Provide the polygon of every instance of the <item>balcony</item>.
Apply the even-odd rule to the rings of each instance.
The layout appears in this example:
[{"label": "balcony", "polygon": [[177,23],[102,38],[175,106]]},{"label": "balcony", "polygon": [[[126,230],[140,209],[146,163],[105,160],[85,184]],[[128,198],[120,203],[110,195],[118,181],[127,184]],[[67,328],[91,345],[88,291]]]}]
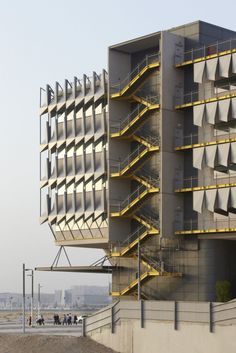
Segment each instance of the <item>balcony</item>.
[{"label": "balcony", "polygon": [[235,187],[236,185],[236,175],[227,175],[226,173],[225,177],[221,177],[223,176],[218,177],[216,173],[215,178],[205,178],[201,177],[201,179],[196,176],[192,176],[178,180],[176,180],[175,185],[175,192],[188,192],[202,190],[217,189],[229,187]]},{"label": "balcony", "polygon": [[[186,150],[198,147],[202,147],[211,145],[227,143],[236,141],[236,132],[235,128],[232,128],[232,130],[228,132],[223,132],[222,130],[219,134],[217,133],[205,133],[204,130],[201,134],[195,133],[190,134],[186,135],[183,135],[183,130],[178,130],[177,135],[174,142],[176,151],[181,150]],[[229,127],[228,125],[228,129],[230,129]],[[214,131],[218,131],[220,130],[216,130]]]},{"label": "balcony", "polygon": [[236,51],[236,38],[234,38],[224,41],[219,41],[210,45],[205,45],[199,48],[189,50],[189,51],[184,52],[183,56],[182,61],[176,63],[176,67],[180,67],[204,60],[215,57],[234,52]]},{"label": "balcony", "polygon": [[176,224],[175,226],[176,232],[175,230],[175,235],[189,235],[193,234],[198,235],[204,234],[223,233],[232,233],[236,232],[236,218],[232,218],[228,217],[225,220],[221,219],[204,219],[202,220],[192,219],[184,222],[183,226]]},{"label": "balcony", "polygon": [[192,92],[185,93],[181,96],[175,97],[175,109],[180,109],[189,107],[200,104],[207,103],[236,96],[236,83],[234,82],[229,82],[226,84],[220,84],[210,89],[206,89],[205,91],[200,93],[199,91],[190,91]]}]

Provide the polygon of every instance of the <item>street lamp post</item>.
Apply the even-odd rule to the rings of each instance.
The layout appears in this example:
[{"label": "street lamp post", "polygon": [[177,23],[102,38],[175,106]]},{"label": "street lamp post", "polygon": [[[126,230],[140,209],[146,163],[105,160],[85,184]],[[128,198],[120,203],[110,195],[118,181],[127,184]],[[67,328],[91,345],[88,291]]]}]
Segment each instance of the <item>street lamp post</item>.
[{"label": "street lamp post", "polygon": [[38,320],[40,316],[40,299],[41,301],[40,294],[40,289],[43,287],[39,284],[41,283],[38,283]]},{"label": "street lamp post", "polygon": [[141,277],[140,279],[141,273],[141,253],[140,242],[140,238],[138,241],[138,301],[142,300],[141,299]]},{"label": "street lamp post", "polygon": [[31,274],[27,276],[30,276],[31,278],[31,325],[32,327],[34,322],[33,318],[34,314],[33,310],[34,306],[34,273],[33,269],[26,269],[26,271],[31,271]]},{"label": "street lamp post", "polygon": [[25,269],[25,271],[31,271],[31,274],[27,276],[31,277],[31,326],[33,326],[33,315],[34,299],[34,273],[33,269]]},{"label": "street lamp post", "polygon": [[23,333],[25,333],[25,264],[23,264],[23,295],[22,299],[23,313],[22,321],[23,329]]},{"label": "street lamp post", "polygon": [[12,313],[12,307],[13,297],[11,296],[9,298],[10,310]]},{"label": "street lamp post", "polygon": [[30,271],[31,271],[31,276],[30,274],[32,280],[31,281],[31,323],[33,326],[33,317],[34,295],[34,274],[33,269],[31,269],[25,268],[25,264],[23,264],[23,301],[22,305],[23,309],[23,319],[22,317],[23,323],[23,333],[25,333],[25,313],[26,305],[25,298],[26,300],[25,285],[25,272]]}]

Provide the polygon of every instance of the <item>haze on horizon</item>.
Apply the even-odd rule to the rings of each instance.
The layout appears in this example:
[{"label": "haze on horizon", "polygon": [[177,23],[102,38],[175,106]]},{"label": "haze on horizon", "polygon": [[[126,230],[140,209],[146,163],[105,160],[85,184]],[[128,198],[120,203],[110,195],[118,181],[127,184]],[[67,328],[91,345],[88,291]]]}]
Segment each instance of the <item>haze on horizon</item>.
[{"label": "haze on horizon", "polygon": [[[211,0],[192,3],[182,0],[170,3],[151,0],[147,3],[137,0],[112,2],[107,0],[96,1],[67,0],[33,1],[1,0],[0,7],[1,66],[0,64],[1,138],[0,162],[1,168],[0,199],[0,234],[1,238],[0,255],[0,292],[20,292],[22,285],[22,263],[25,262],[28,268],[51,265],[58,250],[53,243],[53,238],[47,225],[39,226],[39,124],[38,120],[39,96],[39,86],[44,87],[48,83],[53,85],[56,80],[63,83],[65,78],[82,77],[83,73],[91,75],[93,71],[100,72],[103,68],[107,69],[107,47],[119,42],[200,19],[232,30],[236,29],[234,10],[229,13],[228,8],[234,9],[235,4],[234,0],[226,0],[223,6],[218,7],[216,1]],[[73,285],[109,285],[110,275],[67,274],[61,273],[36,273],[36,285],[39,281],[43,286],[43,292],[51,292],[58,288],[66,289]],[[77,265],[89,264],[103,256],[103,251],[77,248],[68,250],[72,264]],[[28,278],[26,286],[30,286]]]}]

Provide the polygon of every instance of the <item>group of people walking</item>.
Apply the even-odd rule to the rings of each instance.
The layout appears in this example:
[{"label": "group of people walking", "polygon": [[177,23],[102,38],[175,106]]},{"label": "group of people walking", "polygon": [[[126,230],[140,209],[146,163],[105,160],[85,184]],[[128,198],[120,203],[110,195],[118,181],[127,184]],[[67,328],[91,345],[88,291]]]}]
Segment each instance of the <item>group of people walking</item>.
[{"label": "group of people walking", "polygon": [[58,314],[54,314],[53,318],[54,320],[54,325],[70,325],[75,324],[76,326],[78,322],[78,318],[77,315],[74,315],[72,320],[72,314],[70,313],[68,314],[64,314],[62,321],[61,320],[59,315]]}]

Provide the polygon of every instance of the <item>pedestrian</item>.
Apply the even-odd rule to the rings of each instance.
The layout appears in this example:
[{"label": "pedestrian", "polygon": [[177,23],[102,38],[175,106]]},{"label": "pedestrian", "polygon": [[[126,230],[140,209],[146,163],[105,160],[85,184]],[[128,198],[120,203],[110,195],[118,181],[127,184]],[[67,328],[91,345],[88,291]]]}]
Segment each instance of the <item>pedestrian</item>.
[{"label": "pedestrian", "polygon": [[72,323],[72,318],[71,313],[69,313],[68,318],[68,325],[71,325]]},{"label": "pedestrian", "polygon": [[66,314],[64,314],[63,321],[63,325],[67,325],[67,318]]},{"label": "pedestrian", "polygon": [[77,319],[78,321],[77,315],[74,315],[73,323],[76,325],[77,325]]},{"label": "pedestrian", "polygon": [[30,314],[28,321],[29,326],[33,325],[32,324],[32,318]]}]

